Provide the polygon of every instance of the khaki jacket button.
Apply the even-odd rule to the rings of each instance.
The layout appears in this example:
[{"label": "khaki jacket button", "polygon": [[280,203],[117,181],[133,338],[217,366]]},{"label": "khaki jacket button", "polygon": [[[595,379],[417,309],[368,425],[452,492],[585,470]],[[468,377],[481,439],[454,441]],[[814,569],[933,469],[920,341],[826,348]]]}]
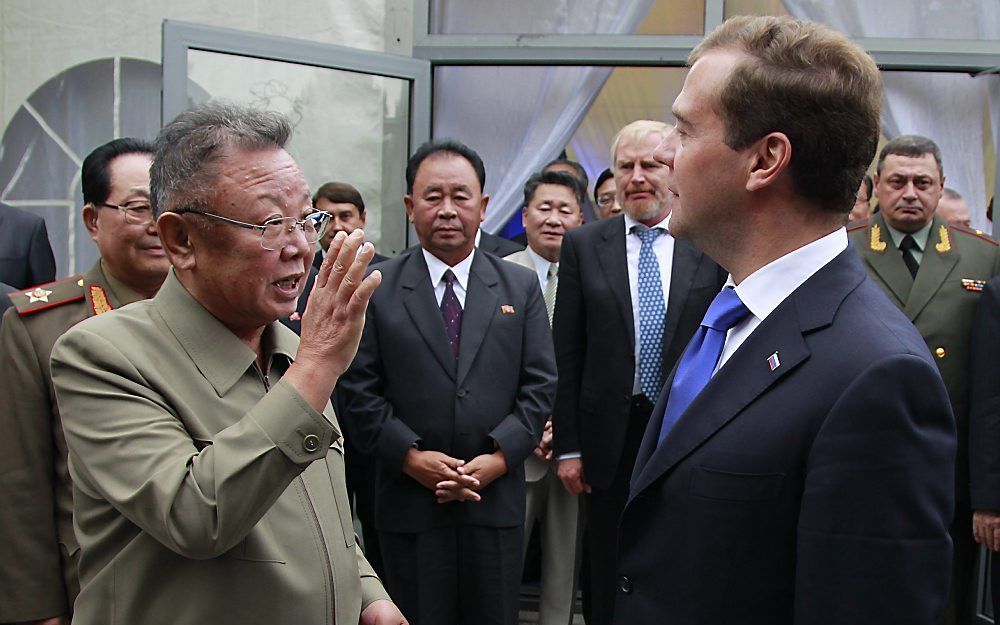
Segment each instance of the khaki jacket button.
[{"label": "khaki jacket button", "polygon": [[320,440],[318,436],[314,434],[309,434],[304,437],[302,443],[303,447],[306,452],[312,453],[318,450],[320,445]]}]

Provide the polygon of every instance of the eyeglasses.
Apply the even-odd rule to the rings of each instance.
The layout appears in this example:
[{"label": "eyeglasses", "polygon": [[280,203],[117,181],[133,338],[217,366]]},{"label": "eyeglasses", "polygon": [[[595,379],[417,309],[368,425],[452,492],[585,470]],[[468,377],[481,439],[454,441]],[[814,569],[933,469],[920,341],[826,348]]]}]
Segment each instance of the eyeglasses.
[{"label": "eyeglasses", "polygon": [[614,202],[615,198],[615,193],[607,193],[599,195],[596,199],[598,206],[603,208],[610,205]]},{"label": "eyeglasses", "polygon": [[290,217],[276,218],[270,219],[261,224],[253,224],[239,221],[207,212],[188,208],[182,208],[172,211],[178,214],[194,214],[209,217],[232,225],[261,231],[260,244],[263,249],[271,251],[277,250],[294,243],[295,232],[296,228],[300,228],[304,234],[306,242],[310,245],[316,243],[326,230],[332,216],[328,213],[319,211],[310,214],[300,220]]},{"label": "eyeglasses", "polygon": [[114,208],[120,211],[124,222],[128,224],[144,226],[150,224],[153,220],[153,213],[148,199],[135,199],[119,205],[106,202],[96,203],[98,207]]}]

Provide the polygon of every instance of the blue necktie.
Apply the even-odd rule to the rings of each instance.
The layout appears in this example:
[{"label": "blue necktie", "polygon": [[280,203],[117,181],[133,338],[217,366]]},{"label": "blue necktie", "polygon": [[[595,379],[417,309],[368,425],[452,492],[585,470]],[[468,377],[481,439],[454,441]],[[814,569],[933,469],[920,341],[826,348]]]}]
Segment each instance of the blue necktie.
[{"label": "blue necktie", "polygon": [[445,283],[445,291],[440,306],[448,337],[454,356],[458,358],[460,350],[460,333],[463,310],[460,302],[454,290],[454,284],[457,278],[449,268],[444,274],[442,279]]},{"label": "blue necktie", "polygon": [[643,394],[652,402],[656,401],[663,384],[662,357],[662,346],[665,311],[665,306],[659,264],[653,246],[657,238],[663,231],[658,228],[651,229],[641,225],[634,225],[632,232],[641,239],[638,267],[639,334],[640,347],[638,364],[640,388]]},{"label": "blue necktie", "polygon": [[728,330],[739,324],[751,314],[732,287],[726,287],[717,295],[708,309],[700,326],[683,354],[672,382],[659,437],[661,443],[678,419],[710,380],[722,353]]}]

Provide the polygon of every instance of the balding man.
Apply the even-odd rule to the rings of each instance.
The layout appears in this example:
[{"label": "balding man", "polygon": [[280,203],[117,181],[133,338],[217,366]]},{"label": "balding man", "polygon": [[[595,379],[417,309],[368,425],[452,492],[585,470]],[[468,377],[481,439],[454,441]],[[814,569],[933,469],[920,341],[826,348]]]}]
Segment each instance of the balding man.
[{"label": "balding man", "polygon": [[80,322],[56,344],[52,358],[53,380],[63,419],[74,486],[75,531],[81,545],[81,590],[72,622],[79,624],[166,622],[180,625],[205,623],[338,624],[405,623],[357,546],[344,484],[343,440],[328,398],[356,352],[368,301],[381,275],[363,276],[374,251],[359,231],[334,238],[302,320],[301,342],[276,320],[293,312],[328,214],[299,218],[311,202],[305,179],[284,146],[292,128],[284,117],[231,105],[205,104],[181,114],[160,131],[151,170],[152,206],[161,241],[172,267],[156,298]]}]

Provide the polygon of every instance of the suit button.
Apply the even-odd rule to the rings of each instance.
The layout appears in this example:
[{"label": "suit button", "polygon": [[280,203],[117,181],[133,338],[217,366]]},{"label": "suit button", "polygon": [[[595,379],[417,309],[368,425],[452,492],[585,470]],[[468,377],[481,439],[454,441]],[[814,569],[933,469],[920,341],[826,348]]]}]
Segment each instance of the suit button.
[{"label": "suit button", "polygon": [[302,442],[303,448],[307,453],[312,453],[318,450],[320,445],[320,440],[318,436],[314,434],[309,434],[304,437]]},{"label": "suit button", "polygon": [[631,594],[632,590],[632,583],[629,578],[625,576],[621,576],[619,582],[619,588],[623,594]]},{"label": "suit button", "polygon": [[946,352],[944,348],[942,347],[938,347],[939,348],[936,348],[934,354],[935,352],[936,357],[940,359],[944,358],[946,356]]},{"label": "suit button", "polygon": [[467,390],[463,388],[464,389],[458,389],[457,394],[459,398],[463,398],[468,394]]}]

